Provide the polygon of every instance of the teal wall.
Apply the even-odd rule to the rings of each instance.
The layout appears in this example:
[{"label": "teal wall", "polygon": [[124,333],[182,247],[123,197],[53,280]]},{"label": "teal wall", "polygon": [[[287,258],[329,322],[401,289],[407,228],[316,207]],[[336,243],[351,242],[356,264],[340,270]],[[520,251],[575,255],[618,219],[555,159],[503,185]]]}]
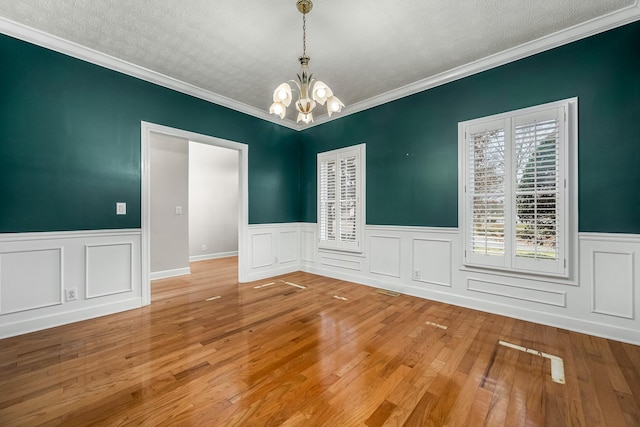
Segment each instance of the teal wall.
[{"label": "teal wall", "polygon": [[585,232],[615,232],[640,233],[640,23],[635,23],[558,48],[306,130],[302,144],[301,217],[304,222],[316,222],[316,153],[364,142],[367,146],[367,223],[379,225],[457,226],[458,183],[457,122],[572,97],[579,97],[579,230]]},{"label": "teal wall", "polygon": [[[457,122],[570,97],[579,97],[579,231],[640,233],[640,53],[640,22],[623,27],[297,133],[289,129],[5,36],[0,36],[0,184],[0,232],[17,232],[120,228],[140,228],[140,121],[146,121],[249,144],[249,223],[316,222],[315,153],[365,142],[367,146],[367,223],[385,225],[457,226]],[[115,216],[115,201],[127,202],[128,216]]]},{"label": "teal wall", "polygon": [[[0,36],[0,203],[0,232],[18,232],[126,228],[140,228],[141,192],[140,144],[140,121],[146,121],[249,144],[249,223],[270,223],[298,221],[300,217],[300,170],[296,166],[299,159],[299,133],[283,127],[171,90],[5,36]],[[115,216],[115,201],[127,202],[127,216]]]}]

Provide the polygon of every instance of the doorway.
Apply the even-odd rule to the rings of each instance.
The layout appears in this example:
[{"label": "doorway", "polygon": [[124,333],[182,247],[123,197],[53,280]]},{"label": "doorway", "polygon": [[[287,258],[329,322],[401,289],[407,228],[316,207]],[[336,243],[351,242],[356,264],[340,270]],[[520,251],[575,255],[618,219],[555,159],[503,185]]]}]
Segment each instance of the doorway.
[{"label": "doorway", "polygon": [[150,271],[151,266],[150,259],[150,240],[151,230],[150,226],[151,200],[151,168],[150,155],[151,139],[153,135],[162,135],[233,150],[238,153],[238,207],[237,212],[238,216],[237,229],[238,255],[238,280],[242,282],[246,281],[246,254],[248,230],[248,145],[187,131],[146,122],[141,122],[141,145],[142,179],[141,197],[142,201],[141,224],[142,243],[141,248],[141,266],[142,300],[144,305],[148,305],[151,300]]},{"label": "doorway", "polygon": [[[188,262],[190,262],[238,255],[238,217],[237,213],[238,201],[238,151],[192,141],[188,141]],[[153,270],[154,253],[151,257]],[[152,251],[154,250],[152,234]]]}]

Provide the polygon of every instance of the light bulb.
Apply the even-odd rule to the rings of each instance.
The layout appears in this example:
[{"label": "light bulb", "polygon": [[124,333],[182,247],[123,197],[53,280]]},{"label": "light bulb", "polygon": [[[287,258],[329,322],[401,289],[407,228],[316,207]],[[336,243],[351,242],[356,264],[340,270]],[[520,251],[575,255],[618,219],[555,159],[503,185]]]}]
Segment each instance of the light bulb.
[{"label": "light bulb", "polygon": [[327,106],[328,114],[331,118],[332,113],[340,112],[344,106],[344,105],[337,97],[333,96],[331,96],[327,101]]},{"label": "light bulb", "polygon": [[270,107],[269,111],[271,114],[275,114],[279,116],[283,119],[286,113],[286,106],[281,102],[274,102]]},{"label": "light bulb", "polygon": [[331,90],[327,85],[320,81],[316,81],[313,87],[312,96],[315,101],[322,105],[324,105],[328,98],[332,96],[333,94]]},{"label": "light bulb", "polygon": [[287,83],[283,83],[277,87],[274,91],[273,96],[273,101],[277,103],[281,103],[285,108],[288,107],[292,99],[291,87]]}]

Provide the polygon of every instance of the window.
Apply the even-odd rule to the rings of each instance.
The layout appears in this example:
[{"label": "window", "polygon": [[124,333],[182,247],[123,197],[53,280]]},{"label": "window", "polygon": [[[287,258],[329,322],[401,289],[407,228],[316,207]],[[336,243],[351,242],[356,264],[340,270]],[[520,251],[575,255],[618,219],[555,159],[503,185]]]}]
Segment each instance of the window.
[{"label": "window", "polygon": [[464,239],[464,265],[496,268],[524,272],[568,276],[568,263],[573,224],[570,219],[568,205],[569,197],[577,186],[568,167],[576,163],[570,159],[570,153],[575,153],[577,142],[575,121],[577,117],[577,99],[572,99],[460,123],[459,128],[462,178],[461,182],[460,224]]},{"label": "window", "polygon": [[319,248],[325,248],[357,252],[362,252],[362,239],[365,220],[365,143],[352,147],[321,153],[317,155],[318,191],[318,210]]}]

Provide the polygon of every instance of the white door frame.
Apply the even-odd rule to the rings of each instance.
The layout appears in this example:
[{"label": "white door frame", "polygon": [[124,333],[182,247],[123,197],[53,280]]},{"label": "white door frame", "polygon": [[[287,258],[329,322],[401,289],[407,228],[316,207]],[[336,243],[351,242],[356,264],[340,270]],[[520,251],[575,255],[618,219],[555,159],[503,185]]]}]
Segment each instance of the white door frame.
[{"label": "white door frame", "polygon": [[239,157],[238,161],[239,169],[238,228],[238,282],[247,282],[247,267],[248,211],[248,145],[179,129],[142,121],[141,126],[141,169],[142,173],[141,180],[141,275],[142,305],[149,305],[151,301],[150,270],[150,202],[151,191],[150,184],[150,142],[152,133],[162,134],[238,151]]}]

